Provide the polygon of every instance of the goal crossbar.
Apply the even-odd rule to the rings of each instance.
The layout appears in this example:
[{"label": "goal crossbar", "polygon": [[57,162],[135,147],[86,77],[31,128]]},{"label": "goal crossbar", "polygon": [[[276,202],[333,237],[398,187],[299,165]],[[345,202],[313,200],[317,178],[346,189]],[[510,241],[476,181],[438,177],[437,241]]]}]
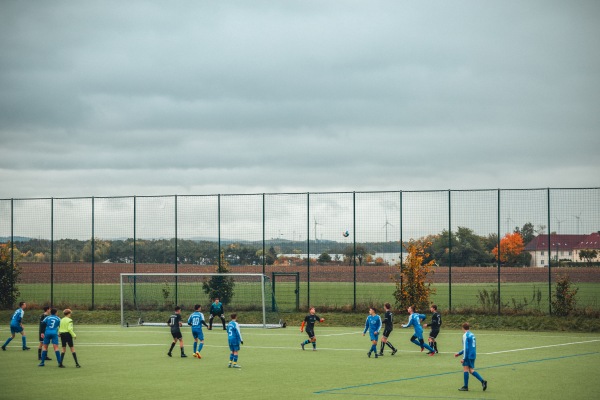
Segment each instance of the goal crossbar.
[{"label": "goal crossbar", "polygon": [[[258,273],[120,273],[120,295],[121,317],[121,326],[130,326],[125,320],[125,295],[124,293],[125,279],[130,278],[134,278],[134,284],[138,278],[159,277],[172,277],[176,278],[183,277],[208,277],[217,276],[232,277],[255,278],[257,283],[260,282],[261,291],[260,297],[262,316],[262,324],[240,324],[242,327],[276,328],[284,327],[285,323],[280,320],[276,323],[267,323],[266,313],[267,307],[266,308],[267,301],[265,292],[265,288],[268,278],[266,275]],[[139,318],[136,324],[147,326],[167,326],[167,322],[147,322]]]}]

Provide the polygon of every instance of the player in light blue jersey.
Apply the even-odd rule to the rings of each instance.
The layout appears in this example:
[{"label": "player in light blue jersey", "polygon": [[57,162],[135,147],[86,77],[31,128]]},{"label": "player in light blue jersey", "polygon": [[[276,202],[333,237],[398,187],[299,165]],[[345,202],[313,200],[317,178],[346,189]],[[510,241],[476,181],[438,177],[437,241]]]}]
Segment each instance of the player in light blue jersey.
[{"label": "player in light blue jersey", "polygon": [[462,350],[455,354],[455,357],[464,356],[461,360],[463,367],[464,386],[457,390],[462,391],[468,391],[469,372],[471,374],[482,383],[483,392],[487,390],[487,381],[482,378],[475,370],[476,348],[476,342],[475,335],[471,332],[469,323],[466,322],[461,326],[464,333],[462,338],[463,346]]},{"label": "player in light blue jersey", "polygon": [[421,320],[425,320],[426,316],[415,312],[415,308],[413,306],[409,306],[407,310],[409,314],[409,319],[407,323],[402,325],[401,324],[402,328],[414,327],[414,333],[410,340],[413,343],[421,348],[421,352],[425,348],[429,350],[429,355],[431,356],[435,355],[435,350],[428,345],[424,343],[423,334],[423,329],[421,325]]},{"label": "player in light blue jersey", "polygon": [[26,337],[24,329],[22,322],[24,315],[24,311],[27,306],[26,302],[20,302],[19,307],[13,314],[10,325],[11,336],[7,339],[2,347],[1,347],[4,352],[7,346],[15,337],[16,333],[20,333],[22,336],[22,350],[27,350],[31,349],[26,345]]},{"label": "player in light blue jersey", "polygon": [[201,311],[201,305],[197,303],[194,307],[194,312],[188,317],[187,324],[191,326],[192,334],[194,339],[193,350],[193,356],[196,358],[201,358],[200,353],[203,347],[204,343],[204,336],[202,328],[202,324],[208,328],[208,326],[205,321],[203,313]]},{"label": "player in light blue jersey", "polygon": [[41,362],[37,365],[41,367],[45,366],[45,362],[49,343],[52,342],[56,356],[57,361],[60,368],[65,368],[61,363],[61,355],[59,351],[58,342],[60,322],[61,322],[60,318],[56,314],[58,309],[52,308],[49,316],[44,319],[42,323],[45,327],[45,331],[43,337],[43,347],[41,357]]},{"label": "player in light blue jersey", "polygon": [[237,314],[233,313],[235,314],[231,314],[231,320],[227,326],[227,330],[229,347],[231,351],[229,363],[228,368],[241,368],[241,366],[237,363],[238,359],[238,353],[240,349],[240,345],[244,343],[242,337],[237,320]]},{"label": "player in light blue jersey", "polygon": [[363,336],[365,336],[366,332],[369,331],[371,342],[371,348],[367,354],[370,359],[372,353],[374,353],[376,358],[378,358],[377,347],[378,337],[382,326],[382,322],[380,317],[377,313],[375,308],[369,308],[369,314],[366,319],[365,328],[363,332]]}]

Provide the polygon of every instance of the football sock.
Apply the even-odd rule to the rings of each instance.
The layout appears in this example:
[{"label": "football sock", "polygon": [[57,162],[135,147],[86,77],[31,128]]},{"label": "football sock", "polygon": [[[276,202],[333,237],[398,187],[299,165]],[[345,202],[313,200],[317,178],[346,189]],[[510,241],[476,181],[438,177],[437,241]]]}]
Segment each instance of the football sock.
[{"label": "football sock", "polygon": [[12,337],[9,337],[6,341],[3,346],[5,347],[12,341]]},{"label": "football sock", "polygon": [[420,342],[416,339],[412,340],[411,341],[411,342],[420,347],[422,347]]},{"label": "football sock", "polygon": [[386,343],[382,342],[380,348],[380,353],[383,353],[384,349]]},{"label": "football sock", "polygon": [[78,364],[78,362],[76,352],[73,352],[72,355],[74,359],[76,364]]},{"label": "football sock", "polygon": [[193,353],[196,353],[197,351],[197,342],[194,342],[193,345]]},{"label": "football sock", "polygon": [[60,351],[58,350],[56,350],[55,353],[57,359],[58,365],[61,365],[62,361]]},{"label": "football sock", "polygon": [[197,350],[197,352],[200,352],[201,351],[203,347],[203,343],[201,341],[198,345]]},{"label": "football sock", "polygon": [[437,341],[434,341],[433,343],[433,347],[437,353],[438,350],[437,343]]},{"label": "football sock", "polygon": [[47,351],[42,351],[41,356],[41,363],[44,363],[47,355]]},{"label": "football sock", "polygon": [[230,364],[232,362],[234,357],[233,354],[230,354]]},{"label": "football sock", "polygon": [[483,381],[483,378],[477,373],[479,372],[474,371],[472,374],[473,376],[481,382]]},{"label": "football sock", "polygon": [[310,343],[310,340],[306,340],[305,339],[304,344],[306,344]]},{"label": "football sock", "polygon": [[181,354],[184,354],[184,347],[180,347]]},{"label": "football sock", "polygon": [[470,373],[465,371],[463,375],[464,381],[464,387],[468,387],[469,374]]},{"label": "football sock", "polygon": [[392,349],[392,350],[396,350],[396,348],[388,341],[387,340],[386,345]]},{"label": "football sock", "polygon": [[22,336],[22,347],[25,348],[26,346],[26,336]]},{"label": "football sock", "polygon": [[38,359],[41,359],[41,353],[42,349],[40,348],[38,348]]},{"label": "football sock", "polygon": [[313,349],[316,348],[316,341],[312,342],[312,345]]},{"label": "football sock", "polygon": [[376,352],[377,352],[377,348],[376,344],[374,344],[371,346],[371,350],[369,351]]},{"label": "football sock", "polygon": [[65,353],[63,353],[65,352],[61,353],[60,362],[61,364],[64,360]]},{"label": "football sock", "polygon": [[435,350],[431,347],[428,345],[423,343],[423,347],[429,351],[431,352],[435,352]]},{"label": "football sock", "polygon": [[169,353],[171,353],[175,345],[175,343],[172,343],[170,347]]}]

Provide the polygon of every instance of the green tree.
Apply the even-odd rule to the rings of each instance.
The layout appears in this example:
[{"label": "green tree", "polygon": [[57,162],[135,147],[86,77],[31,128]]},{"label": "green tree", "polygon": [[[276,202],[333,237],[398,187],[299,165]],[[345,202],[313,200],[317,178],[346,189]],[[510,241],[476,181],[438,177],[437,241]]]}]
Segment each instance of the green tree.
[{"label": "green tree", "polygon": [[598,254],[598,251],[594,249],[584,249],[579,251],[579,256],[580,258],[586,260],[587,264],[591,264],[593,260],[597,258]]},{"label": "green tree", "polygon": [[398,264],[398,269],[400,269],[399,279],[394,276],[391,278],[396,280],[396,288],[394,295],[398,308],[404,308],[413,305],[419,310],[428,309],[431,294],[435,293],[435,289],[431,287],[429,276],[433,271],[434,260],[427,262],[424,260],[430,256],[424,249],[430,246],[431,242],[422,243],[411,241],[406,247],[408,255],[405,263],[402,268]]},{"label": "green tree", "polygon": [[516,233],[520,233],[522,237],[524,245],[526,245],[534,239],[536,233],[533,224],[527,221],[519,231],[518,227],[515,231]]},{"label": "green tree", "polygon": [[[211,300],[218,297],[223,304],[226,305],[230,303],[234,295],[234,290],[235,282],[231,276],[219,275],[213,275],[208,280],[204,280],[202,284],[203,291],[208,294]],[[225,258],[223,250],[220,255],[220,262],[217,268],[216,272],[222,274],[226,274],[230,272],[228,268],[229,264]]]},{"label": "green tree", "polygon": [[331,256],[327,253],[321,253],[317,260],[320,263],[327,263],[332,261]]},{"label": "green tree", "polygon": [[[0,307],[5,308],[12,308],[16,300],[21,295],[16,284],[20,274],[20,269],[16,257],[14,260],[14,269],[11,260],[11,242],[4,244],[0,244]],[[15,257],[18,252],[15,250]]]}]

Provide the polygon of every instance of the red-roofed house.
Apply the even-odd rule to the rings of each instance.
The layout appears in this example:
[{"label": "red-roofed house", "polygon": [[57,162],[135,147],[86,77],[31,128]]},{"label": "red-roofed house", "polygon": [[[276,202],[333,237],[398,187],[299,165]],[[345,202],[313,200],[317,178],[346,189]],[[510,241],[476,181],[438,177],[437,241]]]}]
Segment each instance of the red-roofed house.
[{"label": "red-roofed house", "polygon": [[572,261],[576,261],[575,256],[575,249],[588,235],[554,234],[550,236],[550,255],[549,254],[548,235],[540,235],[536,237],[525,246],[524,250],[531,254],[531,259],[530,266],[537,267],[543,267],[548,266],[549,258],[551,256],[553,260],[562,260],[566,259]]},{"label": "red-roofed house", "polygon": [[578,245],[576,245],[574,249],[575,253],[574,261],[581,262],[587,262],[588,260],[580,257],[580,250],[596,250],[598,254],[596,258],[589,261],[596,262],[600,261],[600,232],[594,232],[581,241]]}]

